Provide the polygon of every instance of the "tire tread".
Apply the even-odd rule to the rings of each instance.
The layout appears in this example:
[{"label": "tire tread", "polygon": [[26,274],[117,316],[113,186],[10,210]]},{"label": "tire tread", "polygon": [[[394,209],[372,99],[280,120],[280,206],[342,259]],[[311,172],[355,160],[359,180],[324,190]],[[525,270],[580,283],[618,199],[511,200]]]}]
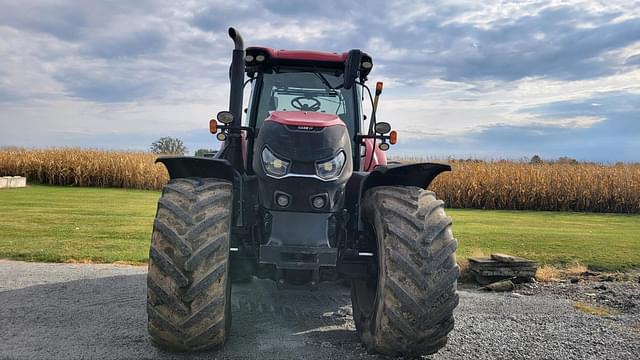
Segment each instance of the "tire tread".
[{"label": "tire tread", "polygon": [[159,202],[153,230],[147,284],[147,298],[148,330],[154,344],[162,348],[173,351],[196,351],[221,346],[226,339],[230,318],[230,290],[228,275],[228,268],[232,198],[232,185],[227,181],[215,179],[173,179],[165,186]]},{"label": "tire tread", "polygon": [[[446,345],[448,334],[453,328],[453,312],[459,301],[455,286],[460,271],[454,257],[457,243],[450,230],[453,221],[444,214],[444,202],[436,198],[433,192],[413,187],[393,186],[382,186],[371,189],[365,194],[362,207],[366,222],[378,231],[377,238],[383,244],[378,246],[383,257],[380,262],[384,268],[377,299],[381,306],[376,306],[371,315],[362,315],[357,308],[358,302],[354,300],[354,318],[358,332],[369,350],[389,355],[417,356],[433,354]],[[353,289],[363,289],[354,285]],[[352,298],[357,296],[352,290]]]}]

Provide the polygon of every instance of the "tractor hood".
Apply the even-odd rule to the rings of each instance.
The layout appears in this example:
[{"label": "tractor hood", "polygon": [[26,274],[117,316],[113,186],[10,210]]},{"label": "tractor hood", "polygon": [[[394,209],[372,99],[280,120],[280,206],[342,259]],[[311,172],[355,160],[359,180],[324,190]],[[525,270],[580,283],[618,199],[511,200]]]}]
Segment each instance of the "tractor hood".
[{"label": "tractor hood", "polygon": [[[344,123],[337,115],[313,112],[297,111],[275,111],[265,120],[258,134],[255,145],[255,153],[259,155],[265,145],[277,155],[287,160],[293,161],[292,168],[293,172],[314,173],[314,163],[335,156],[339,151],[343,151],[351,164],[351,143],[347,129]],[[258,155],[255,160],[259,160]]]},{"label": "tractor hood", "polygon": [[[347,128],[337,115],[299,111],[278,111],[272,113],[259,130],[254,146],[253,169],[259,179],[260,198],[264,208],[277,210],[311,212],[334,212],[340,210],[343,202],[342,197],[346,183],[351,176],[353,168],[351,141]],[[289,206],[278,206],[273,201],[278,193],[286,193],[291,199]],[[310,199],[319,195],[326,196],[327,206],[320,208],[312,208]]]},{"label": "tractor hood", "polygon": [[273,121],[283,125],[303,127],[320,128],[331,126],[341,126],[345,127],[344,123],[337,115],[333,114],[320,113],[311,111],[274,111],[266,121]]}]

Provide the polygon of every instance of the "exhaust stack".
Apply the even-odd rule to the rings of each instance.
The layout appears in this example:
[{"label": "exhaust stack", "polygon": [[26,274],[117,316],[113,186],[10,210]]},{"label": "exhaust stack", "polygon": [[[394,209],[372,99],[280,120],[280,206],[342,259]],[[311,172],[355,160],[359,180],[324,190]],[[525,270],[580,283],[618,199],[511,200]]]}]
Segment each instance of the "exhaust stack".
[{"label": "exhaust stack", "polygon": [[233,167],[240,171],[244,170],[244,163],[242,153],[241,134],[239,129],[241,125],[243,98],[243,92],[245,65],[244,59],[245,53],[243,40],[239,32],[231,26],[228,30],[229,37],[234,41],[234,49],[232,55],[232,61],[230,69],[230,95],[229,110],[233,115],[233,121],[230,128],[237,130],[229,133],[228,145],[229,149],[226,158],[232,163]]}]

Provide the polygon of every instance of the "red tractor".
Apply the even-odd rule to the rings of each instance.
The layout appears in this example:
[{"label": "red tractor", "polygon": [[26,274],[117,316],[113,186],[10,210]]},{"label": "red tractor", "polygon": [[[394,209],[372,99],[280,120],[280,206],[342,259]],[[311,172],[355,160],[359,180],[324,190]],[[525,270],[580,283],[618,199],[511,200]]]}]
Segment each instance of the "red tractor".
[{"label": "red tractor", "polygon": [[[253,276],[276,281],[279,286],[298,285],[316,286],[321,281],[347,280],[351,285],[353,315],[358,335],[370,351],[395,355],[420,355],[434,353],[444,346],[453,327],[453,312],[459,301],[455,286],[460,271],[455,260],[456,241],[451,234],[451,219],[445,215],[443,202],[425,189],[439,173],[451,170],[448,165],[428,163],[388,165],[384,153],[397,139],[389,124],[376,121],[376,108],[383,84],[377,83],[374,99],[365,83],[374,63],[369,55],[357,49],[340,54],[326,52],[277,50],[260,47],[245,48],[240,34],[231,27],[228,34],[235,43],[230,71],[230,110],[220,112],[209,128],[223,144],[214,157],[162,157],[157,160],[165,165],[171,177],[159,200],[150,249],[147,302],[148,330],[155,345],[174,351],[195,351],[221,346],[229,334],[231,320],[230,301],[232,281],[250,281]],[[372,103],[372,111],[367,128],[361,102],[367,97]],[[243,114],[243,88],[251,84],[250,104]]]}]

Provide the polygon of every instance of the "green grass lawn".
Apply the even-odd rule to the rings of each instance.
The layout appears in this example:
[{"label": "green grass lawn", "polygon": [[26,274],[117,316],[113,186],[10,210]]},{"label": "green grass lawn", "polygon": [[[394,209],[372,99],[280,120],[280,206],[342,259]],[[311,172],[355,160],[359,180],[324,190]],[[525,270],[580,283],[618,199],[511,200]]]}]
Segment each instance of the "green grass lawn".
[{"label": "green grass lawn", "polygon": [[0,257],[5,258],[35,261],[60,262],[72,260],[89,260],[99,262],[109,262],[120,261],[143,262],[147,260],[152,224],[160,192],[152,191],[47,186],[31,186],[21,189],[0,189]]},{"label": "green grass lawn", "polygon": [[[31,186],[25,189],[0,189],[0,258],[54,262],[91,260],[97,262],[143,262],[147,259],[151,228],[159,192],[130,190],[40,186]],[[518,211],[496,211],[449,209],[448,213],[454,218],[454,234],[459,241],[459,259],[478,253],[502,252],[532,258],[545,263],[559,264],[578,260],[593,268],[613,270],[640,267],[640,215]]]},{"label": "green grass lawn", "polygon": [[489,254],[493,252],[501,252],[534,259],[547,264],[565,264],[577,260],[594,269],[607,270],[621,270],[627,268],[640,268],[640,215],[534,211],[508,211],[456,209],[448,209],[447,213],[454,219],[453,232],[459,243],[458,258],[467,257],[480,253]]}]

